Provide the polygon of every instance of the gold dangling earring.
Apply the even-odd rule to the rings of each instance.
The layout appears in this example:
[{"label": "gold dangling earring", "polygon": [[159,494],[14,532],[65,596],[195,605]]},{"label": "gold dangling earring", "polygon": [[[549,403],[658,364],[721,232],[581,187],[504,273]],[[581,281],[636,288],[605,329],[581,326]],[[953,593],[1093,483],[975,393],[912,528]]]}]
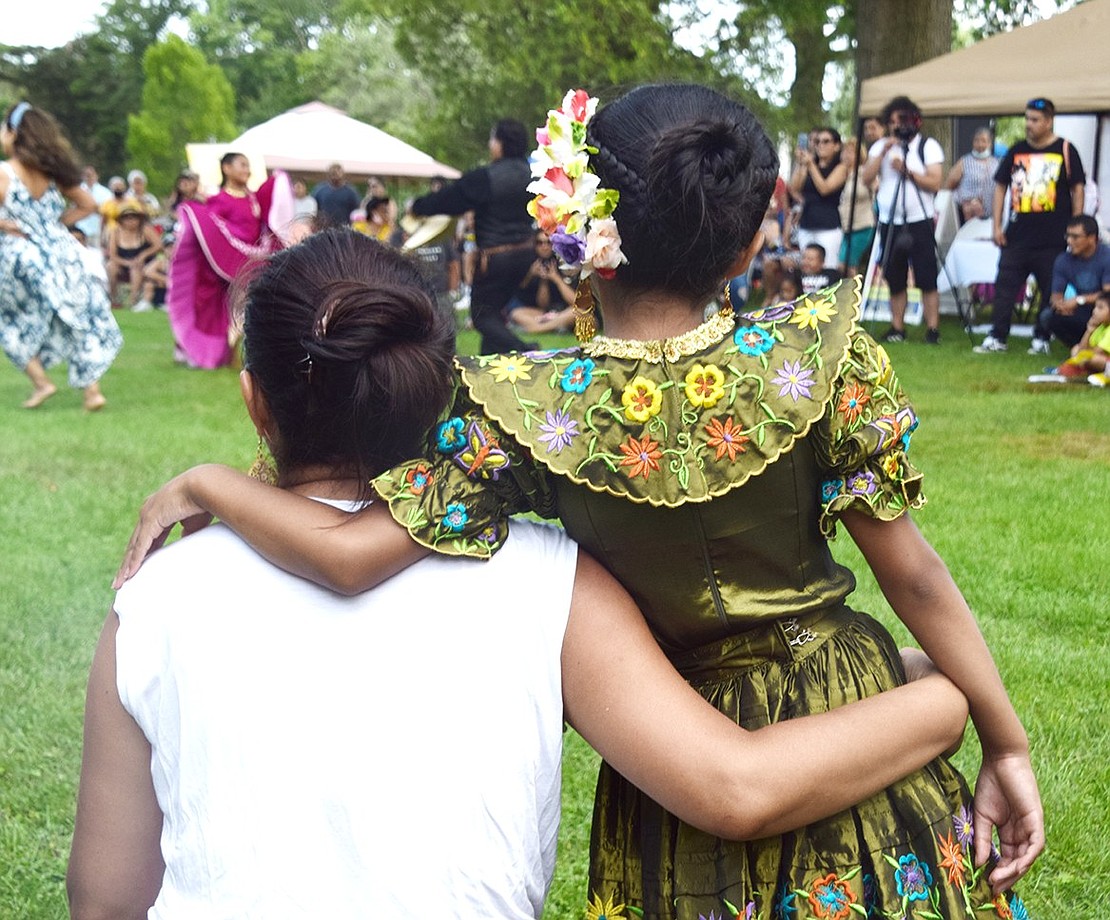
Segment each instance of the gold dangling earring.
[{"label": "gold dangling earring", "polygon": [[276,486],[278,482],[278,474],[271,454],[261,435],[259,434],[257,454],[247,474],[250,478],[255,479],[266,485]]},{"label": "gold dangling earring", "polygon": [[574,316],[574,333],[579,342],[584,344],[592,339],[596,333],[595,306],[592,289],[588,278],[583,278],[579,281],[573,306]]},{"label": "gold dangling earring", "polygon": [[719,313],[724,316],[731,316],[734,311],[731,300],[730,283],[730,279],[726,279],[724,284],[723,297],[723,302]]}]

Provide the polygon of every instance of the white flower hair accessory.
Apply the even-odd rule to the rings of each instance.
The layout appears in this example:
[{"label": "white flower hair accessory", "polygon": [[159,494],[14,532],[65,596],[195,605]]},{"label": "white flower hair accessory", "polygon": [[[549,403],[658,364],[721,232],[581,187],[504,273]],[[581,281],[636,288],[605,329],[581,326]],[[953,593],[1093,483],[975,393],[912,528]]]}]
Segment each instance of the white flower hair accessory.
[{"label": "white flower hair accessory", "polygon": [[595,272],[603,278],[612,278],[617,268],[628,261],[621,250],[619,233],[612,215],[619,201],[619,191],[600,187],[598,177],[589,169],[589,155],[598,151],[586,143],[587,124],[596,111],[598,100],[581,89],[568,91],[559,109],[549,111],[546,124],[536,131],[537,147],[531,158],[531,173],[534,179],[526,189],[536,195],[527,210],[551,239],[554,250],[566,267],[580,271],[583,279]]}]

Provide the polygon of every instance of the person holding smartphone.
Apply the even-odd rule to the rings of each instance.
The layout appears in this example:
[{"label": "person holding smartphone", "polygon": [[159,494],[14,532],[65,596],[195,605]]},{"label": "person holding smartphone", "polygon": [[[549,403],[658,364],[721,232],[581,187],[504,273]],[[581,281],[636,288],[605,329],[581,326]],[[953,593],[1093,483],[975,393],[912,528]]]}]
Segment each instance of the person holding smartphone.
[{"label": "person holding smartphone", "polygon": [[543,231],[537,231],[535,239],[536,258],[528,270],[520,286],[507,306],[507,319],[511,325],[526,333],[537,333],[569,330],[573,325],[573,305],[576,292],[561,274],[551,241]]}]

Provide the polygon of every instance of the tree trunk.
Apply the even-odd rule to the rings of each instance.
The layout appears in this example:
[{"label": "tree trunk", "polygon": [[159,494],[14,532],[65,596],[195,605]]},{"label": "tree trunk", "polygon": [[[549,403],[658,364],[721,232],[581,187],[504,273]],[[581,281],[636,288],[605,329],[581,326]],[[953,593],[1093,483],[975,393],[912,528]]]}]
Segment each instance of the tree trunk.
[{"label": "tree trunk", "polygon": [[823,82],[826,68],[832,57],[827,37],[823,33],[823,21],[811,21],[805,24],[792,22],[786,26],[787,37],[795,49],[795,73],[790,92],[790,112],[797,131],[807,131],[826,123],[829,119],[823,108]]},{"label": "tree trunk", "polygon": [[[953,19],[953,0],[915,0],[911,3],[900,0],[855,0],[857,41],[856,50],[856,71],[858,81],[910,67],[951,51]],[[928,119],[922,131],[937,138],[947,151],[951,146],[951,123],[949,119]]]}]

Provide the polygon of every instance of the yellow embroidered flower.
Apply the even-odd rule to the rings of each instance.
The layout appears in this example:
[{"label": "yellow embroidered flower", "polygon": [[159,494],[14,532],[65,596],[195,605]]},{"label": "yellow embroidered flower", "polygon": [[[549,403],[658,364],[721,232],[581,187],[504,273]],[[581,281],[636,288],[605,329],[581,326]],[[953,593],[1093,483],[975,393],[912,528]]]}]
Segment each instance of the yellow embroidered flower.
[{"label": "yellow embroidered flower", "polygon": [[519,380],[530,380],[530,372],[532,365],[521,356],[513,354],[499,355],[490,361],[489,368],[490,372],[494,374],[496,382],[508,382],[513,385]]},{"label": "yellow embroidered flower", "polygon": [[621,402],[625,409],[626,417],[630,420],[643,423],[660,412],[662,399],[662,393],[655,383],[642,376],[636,376],[630,383],[626,384],[622,392]]},{"label": "yellow embroidered flower", "polygon": [[888,453],[881,462],[882,468],[887,477],[894,481],[900,481],[903,477],[903,473],[901,464],[898,455],[894,453]]},{"label": "yellow embroidered flower", "polygon": [[790,324],[795,324],[802,328],[816,329],[818,322],[828,323],[837,312],[834,302],[825,300],[816,300],[806,297],[798,304],[789,320]]},{"label": "yellow embroidered flower", "polygon": [[876,355],[877,359],[876,378],[880,385],[885,385],[892,375],[892,368],[888,354],[885,349],[881,344],[876,344]]},{"label": "yellow embroidered flower", "polygon": [[690,403],[696,407],[713,407],[724,394],[723,382],[725,378],[723,372],[715,365],[711,364],[707,365],[695,364],[685,377],[685,394]]},{"label": "yellow embroidered flower", "polygon": [[613,899],[609,898],[602,900],[601,896],[595,893],[592,899],[587,905],[585,916],[587,920],[627,920],[624,904],[614,904]]}]

